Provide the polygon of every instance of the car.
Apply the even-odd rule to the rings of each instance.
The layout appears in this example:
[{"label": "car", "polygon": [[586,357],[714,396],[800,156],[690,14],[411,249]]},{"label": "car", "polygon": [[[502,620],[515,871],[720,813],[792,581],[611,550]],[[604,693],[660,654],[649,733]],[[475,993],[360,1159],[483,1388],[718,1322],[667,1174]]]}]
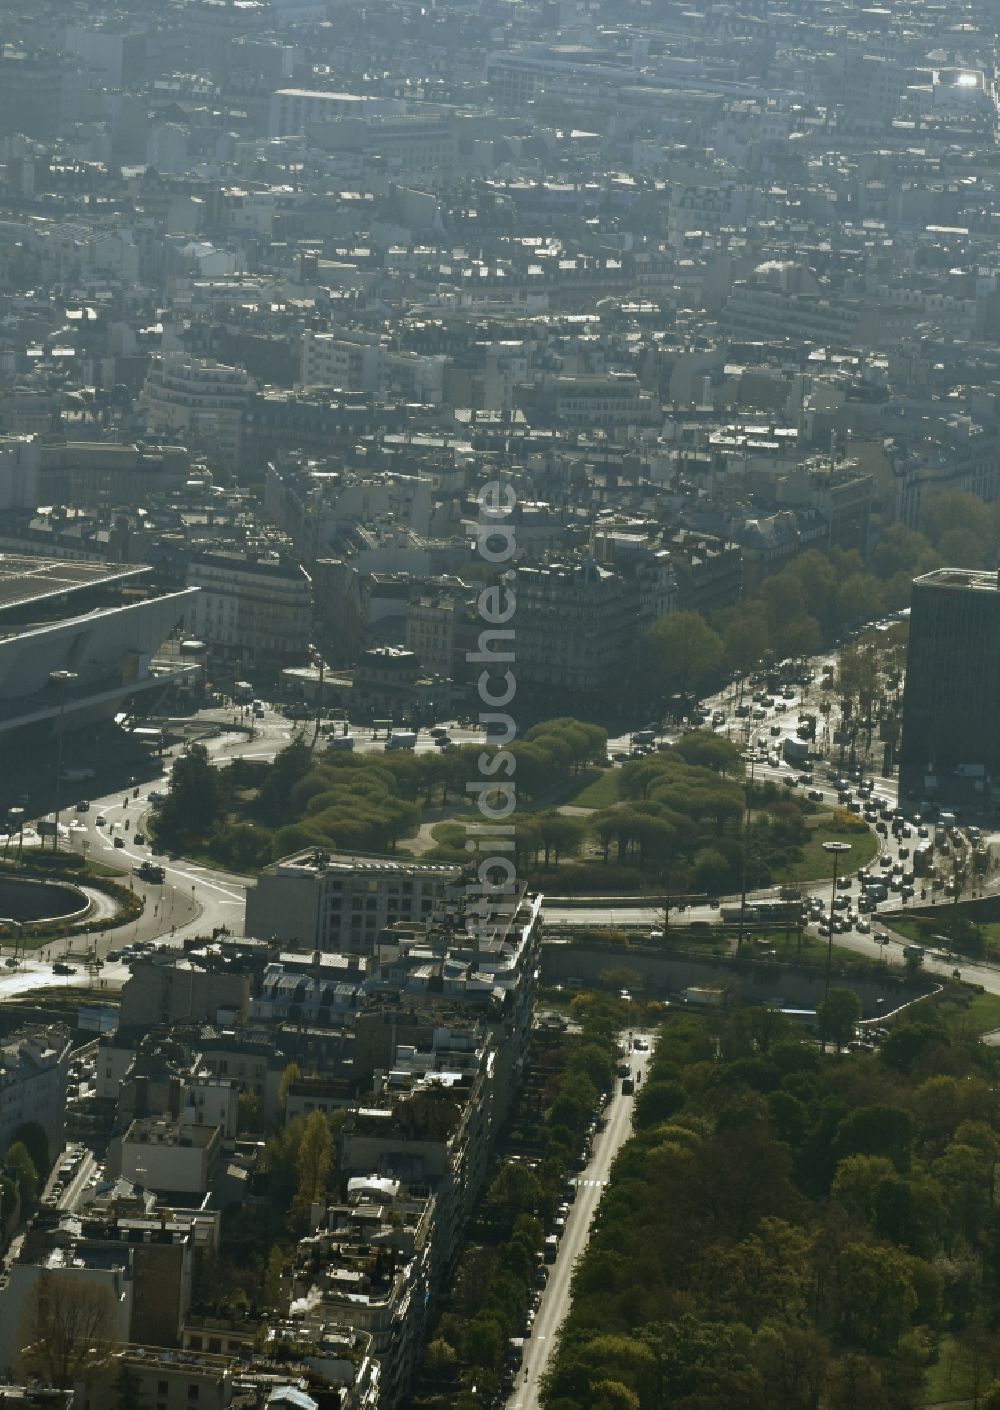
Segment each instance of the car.
[{"label": "car", "polygon": [[870,922],[862,916],[856,922],[856,928],[859,933],[866,934],[870,933],[871,927]]},{"label": "car", "polygon": [[103,827],[107,824],[107,819],[105,814],[98,814],[95,820],[97,827]]},{"label": "car", "polygon": [[813,789],[806,794],[809,801],[820,803],[824,801],[824,794],[819,790]]},{"label": "car", "polygon": [[136,832],[133,836],[133,840],[136,845],[144,845],[146,840],[145,835],[141,832]]},{"label": "car", "polygon": [[54,974],[65,976],[71,975],[76,973],[75,967],[66,964],[62,962],[55,962],[52,967]]},{"label": "car", "polygon": [[113,838],[113,844],[116,849],[123,849],[125,844],[124,836],[118,835]]},{"label": "car", "polygon": [[81,813],[88,812],[90,808],[90,804],[88,800],[82,799],[76,803],[75,807],[76,811]]},{"label": "car", "polygon": [[121,950],[111,949],[107,955],[107,960],[113,963],[119,961],[121,958]]}]

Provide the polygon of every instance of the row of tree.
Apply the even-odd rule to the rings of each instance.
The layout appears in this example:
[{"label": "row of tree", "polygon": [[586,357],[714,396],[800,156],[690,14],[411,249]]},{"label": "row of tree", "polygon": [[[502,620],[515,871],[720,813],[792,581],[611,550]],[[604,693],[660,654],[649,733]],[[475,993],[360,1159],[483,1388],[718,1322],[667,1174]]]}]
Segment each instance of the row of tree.
[{"label": "row of tree", "polygon": [[482,1202],[471,1241],[464,1252],[449,1301],[427,1351],[426,1370],[438,1381],[453,1376],[464,1388],[459,1401],[468,1410],[488,1404],[497,1393],[512,1339],[522,1334],[525,1316],[533,1293],[544,1237],[563,1195],[563,1186],[583,1143],[588,1126],[601,1107],[613,1081],[617,1034],[622,1021],[622,1005],[603,996],[592,995],[577,1011],[581,1033],[561,1040],[558,1049],[535,1055],[540,1064],[557,1055],[540,1090],[541,1106],[527,1116],[534,1156],[504,1159]]},{"label": "row of tree", "polygon": [[[471,745],[447,750],[369,754],[335,751],[316,754],[301,737],[279,753],[272,764],[236,760],[223,770],[214,767],[204,746],[193,744],[175,764],[168,795],[156,818],[156,838],[169,848],[202,850],[223,864],[247,872],[308,845],[340,850],[387,851],[419,828],[424,808],[466,797],[466,783],[483,777],[480,755],[496,753],[496,746]],[[566,718],[539,723],[509,746],[519,796],[531,800],[564,785],[573,773],[606,755],[607,735],[601,727]]]},{"label": "row of tree", "polygon": [[894,523],[885,530],[867,563],[856,550],[812,549],[792,559],[780,572],[763,580],[757,596],[706,617],[696,612],[679,612],[660,619],[649,631],[646,647],[647,689],[660,697],[696,694],[720,679],[749,674],[762,660],[807,657],[861,625],[909,604],[912,578],[942,565],[972,568],[993,567],[1000,524],[1000,510],[965,491],[946,491],[929,497],[922,509],[920,530]]},{"label": "row of tree", "polygon": [[[672,1018],[664,1027],[635,1110],[636,1134],[618,1156],[586,1256],[575,1274],[572,1307],[544,1393],[544,1410],[628,1410],[784,1407],[791,1410],[873,1410],[921,1404],[924,1378],[945,1336],[961,1345],[991,1338],[1000,1356],[1000,1220],[996,1205],[1000,1115],[995,1099],[996,1060],[942,1007],[921,1009],[895,1027],[877,1055],[825,1056],[772,1011],[744,1009],[717,1016]],[[829,1022],[853,1023],[857,1008],[832,1005]]]}]

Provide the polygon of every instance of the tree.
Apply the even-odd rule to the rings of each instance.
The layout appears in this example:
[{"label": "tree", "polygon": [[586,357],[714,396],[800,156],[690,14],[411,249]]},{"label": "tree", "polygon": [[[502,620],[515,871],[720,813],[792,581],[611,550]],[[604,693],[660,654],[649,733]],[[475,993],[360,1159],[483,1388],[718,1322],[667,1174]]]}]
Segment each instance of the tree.
[{"label": "tree", "polygon": [[15,1177],[22,1203],[29,1206],[34,1203],[38,1193],[40,1180],[39,1173],[25,1145],[17,1140],[8,1149],[4,1158],[6,1169]]},{"label": "tree", "polygon": [[264,1277],[263,1292],[268,1308],[277,1309],[282,1300],[284,1279],[287,1273],[289,1260],[287,1255],[278,1245],[274,1245],[270,1252]]},{"label": "tree", "polygon": [[301,1080],[302,1074],[297,1062],[293,1061],[285,1066],[279,1084],[279,1106],[283,1112],[289,1089],[295,1083]]},{"label": "tree", "polygon": [[852,1242],[845,1245],[837,1261],[837,1278],[831,1290],[835,1323],[842,1342],[876,1353],[890,1352],[895,1348],[917,1304],[912,1275],[912,1261],[895,1248]]},{"label": "tree", "polygon": [[704,892],[710,895],[718,895],[726,891],[733,880],[733,869],[728,858],[717,848],[708,847],[700,850],[695,856],[690,874],[690,883],[694,892]]},{"label": "tree", "polygon": [[[567,1065],[567,1070],[582,1072],[593,1084],[598,1091],[609,1091],[613,1079],[614,1069],[610,1054],[606,1047],[596,1042],[585,1041],[573,1051]],[[633,987],[636,979],[641,983],[641,976],[637,973],[628,987]]]},{"label": "tree", "polygon": [[259,1133],[263,1128],[263,1105],[260,1095],[248,1089],[240,1092],[238,1100],[238,1130],[241,1135],[249,1133]]},{"label": "tree", "polygon": [[843,988],[830,989],[828,997],[818,1006],[819,1029],[825,1040],[835,1042],[838,1051],[853,1038],[858,1021],[862,1013],[861,1001],[854,990]]},{"label": "tree", "polygon": [[660,695],[690,694],[699,690],[720,666],[724,643],[697,612],[684,611],[669,614],[659,619],[646,634],[645,645],[654,688]]},{"label": "tree", "polygon": [[535,819],[538,839],[544,853],[544,864],[547,869],[550,862],[550,855],[554,855],[554,863],[558,866],[560,855],[571,855],[580,851],[585,833],[585,825],[580,818],[562,814],[554,809],[537,815]]},{"label": "tree", "polygon": [[954,566],[977,567],[982,565],[984,554],[993,543],[994,525],[983,501],[973,494],[962,490],[946,490],[929,497],[921,506],[921,527],[935,547],[940,549],[947,560],[946,542],[950,544],[953,551],[961,551],[976,558],[975,562],[956,562]]},{"label": "tree", "polygon": [[724,633],[724,661],[727,668],[744,676],[752,672],[765,657],[769,643],[767,624],[763,613],[757,608],[748,605],[737,609],[730,619]]},{"label": "tree", "polygon": [[295,1201],[298,1207],[308,1209],[312,1204],[322,1201],[326,1194],[327,1180],[332,1164],[332,1142],[329,1124],[323,1112],[315,1109],[306,1119],[297,1154],[296,1162],[299,1180]]},{"label": "tree", "polygon": [[278,752],[266,773],[257,797],[256,808],[258,815],[268,822],[276,824],[286,819],[293,789],[299,781],[310,773],[314,766],[314,758],[304,738],[300,736]]},{"label": "tree", "polygon": [[175,842],[191,837],[205,837],[211,830],[221,810],[223,790],[218,771],[212,766],[208,752],[204,745],[196,743],[190,745],[175,763],[167,798],[160,810],[157,822],[158,835]]},{"label": "tree", "polygon": [[37,1171],[40,1176],[48,1172],[51,1163],[50,1158],[48,1137],[43,1127],[39,1123],[29,1121],[21,1124],[14,1131],[11,1138],[12,1143],[20,1143],[26,1148]]},{"label": "tree", "polygon": [[482,1314],[469,1323],[465,1333],[463,1349],[465,1360],[472,1366],[480,1368],[495,1368],[499,1365],[506,1342],[504,1330],[494,1318]]},{"label": "tree", "polygon": [[844,1118],[837,1129],[834,1144],[834,1152],[839,1160],[851,1154],[883,1155],[890,1159],[899,1173],[907,1174],[910,1166],[912,1141],[912,1118],[909,1112],[897,1107],[877,1106],[873,1107],[857,1107]]},{"label": "tree", "polygon": [[109,1288],[78,1279],[70,1270],[41,1270],[27,1311],[22,1336],[22,1366],[27,1373],[38,1377],[47,1386],[66,1388],[107,1363],[115,1342],[115,1304]]},{"label": "tree", "polygon": [[707,730],[695,730],[681,736],[673,745],[673,754],[690,764],[712,770],[724,776],[737,770],[741,752],[739,746],[723,736]]},{"label": "tree", "polygon": [[639,1091],[633,1110],[633,1120],[636,1131],[646,1130],[668,1121],[686,1104],[687,1094],[681,1083],[673,1080],[658,1081],[650,1080],[643,1084]]},{"label": "tree", "polygon": [[776,645],[783,653],[795,657],[811,656],[821,649],[823,635],[821,623],[816,617],[808,614],[801,614],[794,617],[778,635]]},{"label": "tree", "polygon": [[880,1182],[896,1174],[895,1166],[887,1157],[855,1154],[842,1159],[838,1165],[831,1189],[831,1197],[841,1204],[854,1221],[860,1223],[869,1222],[873,1216],[876,1191]]}]

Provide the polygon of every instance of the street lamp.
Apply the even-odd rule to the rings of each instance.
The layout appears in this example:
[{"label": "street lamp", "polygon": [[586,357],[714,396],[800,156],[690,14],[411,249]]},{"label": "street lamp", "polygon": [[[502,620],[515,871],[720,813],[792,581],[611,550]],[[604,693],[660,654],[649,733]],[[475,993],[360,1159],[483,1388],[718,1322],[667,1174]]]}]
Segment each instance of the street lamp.
[{"label": "street lamp", "polygon": [[59,825],[63,754],[64,721],[67,692],[72,683],[78,679],[78,673],[68,670],[58,670],[49,673],[49,680],[56,688],[59,694],[60,706],[57,733],[55,801],[55,823],[53,841],[53,851],[58,850],[58,831]]},{"label": "street lamp", "polygon": [[23,950],[23,923],[11,917],[0,917],[0,926],[13,930],[14,953],[13,958],[16,967],[19,946]]},{"label": "street lamp", "polygon": [[747,890],[748,852],[751,821],[752,801],[756,755],[750,755],[750,771],[742,843],[741,878],[741,894],[737,943],[737,955],[740,956],[744,939]]},{"label": "street lamp", "polygon": [[[10,828],[17,827],[19,838],[18,859],[20,862],[23,852],[23,822],[25,810],[22,806],[13,807],[8,810],[9,824]],[[8,843],[11,835],[9,831],[8,836]]]},{"label": "street lamp", "polygon": [[822,845],[824,850],[833,857],[833,869],[831,903],[828,928],[828,952],[824,991],[824,1005],[828,999],[831,979],[832,959],[833,926],[839,865],[839,859],[845,854],[851,850],[851,844],[845,842],[831,841],[824,841]]}]

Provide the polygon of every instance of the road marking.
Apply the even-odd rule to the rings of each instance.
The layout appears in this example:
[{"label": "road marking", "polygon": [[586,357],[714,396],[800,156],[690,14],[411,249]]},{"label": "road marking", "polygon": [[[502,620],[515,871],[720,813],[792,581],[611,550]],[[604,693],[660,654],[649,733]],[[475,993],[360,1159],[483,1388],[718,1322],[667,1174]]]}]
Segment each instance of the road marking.
[{"label": "road marking", "polygon": [[[175,874],[197,882],[202,886],[219,891],[225,896],[235,901],[242,901],[243,898],[235,895],[232,891],[216,883],[207,880],[203,877],[196,877],[194,874],[177,870]],[[167,871],[175,871],[171,867]]]}]

